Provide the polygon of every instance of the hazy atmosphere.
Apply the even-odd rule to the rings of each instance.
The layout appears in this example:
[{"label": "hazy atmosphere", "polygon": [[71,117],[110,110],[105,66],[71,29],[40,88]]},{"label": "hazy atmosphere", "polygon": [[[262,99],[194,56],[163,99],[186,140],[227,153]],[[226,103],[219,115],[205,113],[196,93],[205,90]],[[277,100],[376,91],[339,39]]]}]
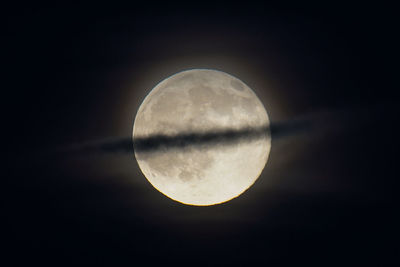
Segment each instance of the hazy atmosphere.
[{"label": "hazy atmosphere", "polygon": [[[125,5],[99,3],[83,5],[22,3],[6,6],[5,61],[6,73],[2,88],[5,158],[3,216],[5,222],[6,266],[73,266],[77,265],[132,266],[233,266],[379,266],[399,264],[399,239],[397,141],[396,125],[398,101],[397,63],[394,59],[398,46],[394,39],[398,28],[395,8],[385,5],[305,3],[280,7],[265,4],[235,3],[140,4],[132,3]],[[143,101],[159,83],[174,74],[190,69],[210,69],[223,72],[239,79],[215,81],[205,89],[187,93],[171,90],[171,95],[179,97],[176,103],[163,100],[163,95],[154,95],[152,104]],[[193,179],[192,191],[199,177],[219,177],[221,171],[232,174],[235,184],[223,175],[225,184],[211,183],[195,193],[213,197],[200,197],[193,202],[193,194],[182,196],[170,189],[171,181],[163,178],[176,177],[175,185],[186,179]],[[224,203],[212,206],[184,205],[159,192],[163,191],[190,204]],[[139,117],[137,138],[132,139],[135,116]],[[147,103],[152,112],[140,112],[141,103]],[[176,167],[182,169],[181,176],[169,170]],[[153,171],[157,169],[169,175],[161,177]],[[147,175],[140,158],[149,166]],[[192,77],[182,83],[196,83]],[[170,110],[179,110],[173,117]]]}]

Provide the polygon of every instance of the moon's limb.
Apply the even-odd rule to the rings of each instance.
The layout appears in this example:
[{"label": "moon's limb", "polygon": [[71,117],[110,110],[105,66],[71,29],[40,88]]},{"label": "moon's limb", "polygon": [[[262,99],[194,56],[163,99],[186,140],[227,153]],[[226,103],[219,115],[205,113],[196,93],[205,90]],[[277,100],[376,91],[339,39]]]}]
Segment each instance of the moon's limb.
[{"label": "moon's limb", "polygon": [[[269,124],[268,116],[264,107],[258,98],[250,88],[237,78],[222,72],[213,70],[196,69],[178,73],[166,79],[157,85],[144,100],[136,116],[133,132],[133,138],[145,137],[156,135],[175,135],[190,132],[206,133],[210,131],[263,127]],[[192,147],[184,149],[174,149],[162,150],[150,153],[134,152],[141,170],[152,185],[162,193],[175,200],[186,204],[197,205],[211,205],[224,202],[238,196],[253,184],[262,171],[267,161],[270,149],[270,136],[269,131],[258,139],[246,140],[224,146],[217,145],[213,147]]]}]

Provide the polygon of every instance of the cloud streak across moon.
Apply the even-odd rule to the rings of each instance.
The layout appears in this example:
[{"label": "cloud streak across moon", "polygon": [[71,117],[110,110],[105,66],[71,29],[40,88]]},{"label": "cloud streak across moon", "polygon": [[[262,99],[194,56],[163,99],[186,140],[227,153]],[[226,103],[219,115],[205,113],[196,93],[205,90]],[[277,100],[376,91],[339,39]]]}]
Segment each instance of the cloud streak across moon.
[{"label": "cloud streak across moon", "polygon": [[261,138],[262,137],[268,137],[269,133],[269,126],[264,126],[262,127],[258,127],[237,129],[229,129],[216,131],[214,132],[210,131],[202,133],[187,133],[175,135],[165,135],[161,134],[134,138],[133,143],[134,152],[150,152],[167,149],[178,148],[182,149],[191,146],[206,146],[225,145],[245,141],[249,141]]},{"label": "cloud streak across moon", "polygon": [[[175,135],[159,135],[143,136],[139,137],[133,142],[132,137],[112,137],[69,145],[62,146],[46,155],[65,156],[95,154],[132,154],[134,149],[149,153],[158,151],[162,149],[185,148],[191,146],[224,145],[228,145],[237,142],[243,142],[247,140],[254,140],[264,136],[270,132],[272,142],[303,134],[310,135],[325,131],[345,130],[358,125],[363,124],[368,121],[365,115],[366,109],[349,109],[310,113],[287,120],[278,122],[271,122],[270,126],[265,126],[253,128],[229,129],[199,133],[193,132]],[[368,108],[378,112],[381,106]]]},{"label": "cloud streak across moon", "polygon": [[119,137],[109,138],[93,141],[83,142],[78,144],[61,147],[57,151],[66,155],[73,154],[119,153],[122,154],[127,153],[131,154],[135,151],[145,152],[149,153],[169,149],[182,149],[194,146],[205,146],[228,145],[238,142],[243,142],[255,140],[270,135],[273,141],[303,133],[309,133],[315,130],[323,128],[330,124],[329,121],[321,125],[321,119],[328,116],[314,116],[309,115],[303,117],[271,124],[266,126],[237,129],[227,129],[223,130],[202,132],[203,133],[191,132],[174,135],[162,135],[164,134],[137,137],[133,142],[132,137]]}]

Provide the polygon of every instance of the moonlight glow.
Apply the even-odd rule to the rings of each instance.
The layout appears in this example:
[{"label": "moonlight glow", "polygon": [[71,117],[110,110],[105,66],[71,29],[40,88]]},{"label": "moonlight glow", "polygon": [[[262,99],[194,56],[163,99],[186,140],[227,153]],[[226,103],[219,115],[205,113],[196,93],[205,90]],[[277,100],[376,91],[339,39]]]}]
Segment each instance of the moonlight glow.
[{"label": "moonlight glow", "polygon": [[[133,131],[133,139],[150,137],[157,135],[171,136],[188,133],[204,133],[235,129],[254,128],[269,125],[269,119],[264,107],[258,98],[250,88],[237,78],[220,71],[200,69],[195,69],[178,73],[166,79],[160,83],[150,92],[141,105],[136,116]],[[191,146],[183,148],[164,148],[154,151],[135,151],[135,155],[141,170],[150,183],[159,191],[172,199],[185,204],[196,205],[212,205],[228,201],[240,195],[254,183],[261,173],[267,161],[270,150],[270,134],[268,132],[259,138],[246,140],[240,140],[226,144],[215,144],[207,146]]]}]

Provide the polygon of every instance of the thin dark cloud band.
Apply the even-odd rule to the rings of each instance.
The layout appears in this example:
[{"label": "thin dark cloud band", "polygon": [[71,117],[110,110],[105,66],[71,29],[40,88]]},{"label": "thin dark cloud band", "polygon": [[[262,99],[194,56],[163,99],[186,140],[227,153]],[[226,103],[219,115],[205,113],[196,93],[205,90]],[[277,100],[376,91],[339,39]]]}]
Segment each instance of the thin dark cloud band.
[{"label": "thin dark cloud band", "polygon": [[261,138],[271,136],[272,141],[275,142],[281,139],[302,134],[310,135],[319,131],[348,128],[360,123],[364,109],[359,110],[347,110],[313,113],[287,120],[255,128],[231,129],[212,131],[201,133],[194,132],[175,135],[163,135],[163,134],[139,137],[132,141],[132,137],[126,137],[108,138],[94,141],[84,142],[59,148],[56,153],[66,155],[103,154],[118,153],[123,154],[137,152],[148,153],[170,149],[181,149],[196,146],[204,146],[227,145],[241,142],[252,141]]},{"label": "thin dark cloud band", "polygon": [[161,134],[134,138],[133,143],[134,152],[150,152],[174,148],[182,149],[191,146],[225,145],[245,141],[251,141],[265,137],[269,137],[269,131],[270,127],[267,125],[265,126],[250,128],[244,128],[236,130],[234,129],[230,129],[200,133],[187,133],[170,136]]},{"label": "thin dark cloud band", "polygon": [[261,138],[270,137],[275,140],[279,138],[296,134],[309,129],[311,125],[308,121],[291,122],[274,124],[251,128],[234,129],[230,129],[215,131],[210,131],[202,133],[194,133],[194,132],[175,135],[165,135],[161,134],[148,136],[139,137],[134,140],[130,137],[108,138],[100,140],[85,142],[73,145],[65,146],[58,149],[58,152],[68,154],[116,153],[133,153],[134,151],[144,153],[148,153],[170,149],[182,149],[195,146],[205,146],[228,145],[240,142],[244,142],[253,141]]}]

